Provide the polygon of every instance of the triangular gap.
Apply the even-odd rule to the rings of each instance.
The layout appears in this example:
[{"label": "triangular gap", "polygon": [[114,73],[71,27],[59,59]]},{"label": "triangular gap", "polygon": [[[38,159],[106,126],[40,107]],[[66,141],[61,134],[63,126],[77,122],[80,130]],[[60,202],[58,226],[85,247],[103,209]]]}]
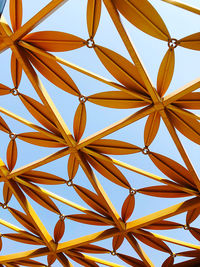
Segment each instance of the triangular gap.
[{"label": "triangular gap", "polygon": [[[86,9],[87,3],[88,2],[79,0],[75,2],[71,1],[67,2],[59,8],[45,20],[33,31],[48,31],[51,27],[51,30],[64,32],[78,36],[84,39],[88,39],[88,36],[86,22]],[[82,26],[85,25],[84,27]]]},{"label": "triangular gap", "polygon": [[[42,102],[40,99],[40,98],[32,85],[29,79],[25,73],[23,69],[22,74],[22,76],[20,84],[18,89],[19,93],[21,93],[33,98],[39,102],[43,103]],[[37,71],[35,68],[36,73],[39,74],[38,76],[40,80],[41,76]]]},{"label": "triangular gap", "polygon": [[[61,58],[62,58],[71,63],[76,65],[81,68],[83,68],[87,71],[90,71],[95,74],[103,77],[106,79],[117,83],[120,84],[107,70],[101,62],[97,56],[94,50],[86,47],[81,47],[83,48],[76,49],[71,51],[55,53],[54,54]],[[71,68],[61,64],[62,67],[66,70],[77,85],[80,91],[82,92],[82,88],[83,84],[80,79],[82,75],[86,77],[88,76],[76,70],[75,71]],[[92,93],[94,89],[95,90],[96,85],[98,82],[98,80],[89,77],[90,84],[94,84],[93,88],[87,88],[85,89]],[[101,82],[102,87],[107,86],[107,85]],[[110,90],[112,90],[112,87],[110,87]]]},{"label": "triangular gap", "polygon": [[[114,51],[127,59],[131,62],[133,63],[129,54],[112,20],[104,4],[103,3],[102,8],[101,18],[97,32],[94,39],[96,44],[107,48]],[[103,39],[102,37],[103,35]]]},{"label": "triangular gap", "polygon": [[[82,237],[88,235],[96,233],[100,231],[103,231],[109,229],[107,228],[112,228],[109,226],[98,226],[81,223],[77,222],[79,221],[74,221],[69,218],[66,218],[65,221],[65,233],[61,242],[64,241],[64,242],[67,241]],[[74,211],[76,212],[67,212],[64,214],[68,216],[75,214],[82,214],[84,213]],[[54,225],[53,226],[54,228]]]},{"label": "triangular gap", "polygon": [[[19,140],[19,138],[16,139],[18,151],[18,160],[15,168],[16,168],[20,167],[29,163],[47,156],[57,152],[58,151],[62,149],[63,148],[53,148],[38,146],[31,144],[28,143],[21,140]],[[27,158],[26,155],[30,157]],[[31,154],[30,152],[31,150]]]}]

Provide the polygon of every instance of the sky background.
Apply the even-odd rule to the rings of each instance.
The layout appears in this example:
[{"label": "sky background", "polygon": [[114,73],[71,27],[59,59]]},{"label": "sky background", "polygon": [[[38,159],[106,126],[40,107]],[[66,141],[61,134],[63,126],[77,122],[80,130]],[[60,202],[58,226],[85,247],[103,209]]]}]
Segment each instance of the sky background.
[{"label": "sky background", "polygon": [[[32,31],[49,30],[61,31],[73,34],[87,40],[88,36],[86,21],[86,0],[70,0]],[[156,85],[157,74],[161,62],[168,48],[166,43],[150,36],[140,31],[124,19],[122,19],[155,87]],[[199,31],[200,20],[199,16],[157,0],[150,1],[162,17],[172,37],[179,39]],[[193,80],[199,76],[200,60],[200,52],[178,47],[175,50],[175,72],[167,94]],[[122,110],[105,108],[86,101],[87,117],[87,125],[83,138],[88,136],[109,125],[135,112],[137,109]],[[103,6],[100,24],[95,39],[95,43],[108,48],[131,60],[104,6]],[[44,85],[65,121],[71,132],[73,132],[73,118],[79,102],[77,97],[70,95],[53,85],[39,74]],[[112,81],[116,81],[100,62],[93,50],[85,47],[72,51],[55,54],[77,65],[101,75]],[[133,220],[175,204],[185,200],[187,198],[170,199],[150,197],[137,193],[135,210],[129,220]],[[171,158],[185,166],[165,126],[162,122],[160,129],[156,138],[150,147],[150,150]],[[74,81],[83,95],[88,96],[95,93],[113,90],[115,89],[64,66],[63,67]],[[43,148],[26,143],[17,139],[18,153],[17,168],[57,151],[53,148]],[[143,134],[146,118],[139,121],[124,128],[108,136],[108,138],[126,141],[144,148]],[[123,202],[128,195],[128,191],[110,182],[99,174],[96,174],[99,180],[119,213],[120,213]],[[154,165],[149,158],[141,153],[113,157],[137,167],[166,178]],[[61,242],[106,229],[103,227],[89,226],[66,220],[66,232]],[[5,108],[37,124],[37,122],[28,112],[17,97],[9,95],[0,97],[0,106]],[[10,51],[7,50],[0,55],[0,82],[11,88],[13,87],[10,72]],[[38,170],[46,171],[67,179],[67,164],[68,156],[38,168]],[[119,167],[133,187],[138,189],[143,187],[160,184],[150,179]],[[76,194],[72,188],[64,185],[56,186],[41,186],[85,207],[88,207]],[[30,200],[48,231],[53,235],[53,230],[58,218],[54,213],[47,211],[34,202]],[[188,140],[182,135],[178,133],[198,174],[200,173],[199,160],[199,146]],[[50,1],[45,0],[41,1],[23,1],[24,14],[23,24]],[[13,253],[35,248],[34,246],[22,245],[4,238],[1,255]],[[186,231],[181,229],[173,231],[153,231],[164,235],[195,244],[200,244]],[[157,267],[169,256],[163,253],[142,245],[146,252]],[[23,78],[19,88],[20,92],[40,101],[38,97],[24,73]],[[32,131],[25,126],[4,115],[2,116],[15,134]],[[6,162],[6,151],[9,140],[8,134],[0,132],[0,156]],[[80,168],[73,182],[93,190],[84,173]],[[137,257],[135,252],[125,240],[118,252]],[[16,225],[21,226],[6,210],[0,209],[0,217]],[[55,201],[64,215],[78,213],[73,209]],[[109,255],[100,255],[99,257],[124,265],[122,261]],[[112,250],[112,240],[110,239],[96,243]],[[185,213],[170,219],[185,224]],[[174,252],[183,251],[185,249],[172,244],[168,244]],[[22,209],[13,197],[9,205],[20,210]],[[192,4],[200,8],[199,0],[183,1]],[[9,23],[8,6],[7,2],[4,15]],[[0,232],[7,233],[11,231],[0,225]],[[198,226],[200,220],[196,220],[193,226]],[[58,261],[52,266],[60,266]],[[176,263],[184,258],[178,257]],[[3,202],[3,196],[0,196],[0,201]]]}]

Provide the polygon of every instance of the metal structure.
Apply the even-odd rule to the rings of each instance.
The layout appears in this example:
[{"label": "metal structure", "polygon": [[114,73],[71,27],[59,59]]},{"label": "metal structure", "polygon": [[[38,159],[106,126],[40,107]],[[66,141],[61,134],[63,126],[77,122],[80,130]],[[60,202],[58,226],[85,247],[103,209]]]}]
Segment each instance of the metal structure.
[{"label": "metal structure", "polygon": [[[171,38],[167,28],[161,17],[152,5],[146,0],[87,0],[87,24],[89,36],[87,41],[69,33],[48,31],[29,33],[39,24],[56,10],[66,4],[67,0],[52,0],[42,9],[22,26],[22,0],[9,0],[11,27],[1,16],[0,29],[0,52],[11,49],[11,72],[14,89],[0,83],[0,95],[12,94],[20,99],[22,103],[39,124],[37,125],[0,106],[0,130],[11,137],[7,149],[7,164],[1,160],[0,165],[1,181],[4,185],[2,194],[4,198],[1,207],[8,210],[17,221],[21,224],[21,228],[1,218],[0,224],[10,229],[12,233],[2,232],[0,240],[1,247],[5,239],[35,245],[34,249],[0,256],[0,266],[47,266],[34,258],[47,255],[48,265],[54,266],[55,260],[64,266],[83,266],[157,266],[143,250],[143,243],[161,252],[166,252],[166,258],[162,266],[200,266],[200,245],[185,242],[155,233],[154,230],[162,230],[179,229],[188,230],[196,239],[200,241],[200,229],[190,226],[200,213],[200,202],[199,198],[200,180],[180,140],[178,132],[197,144],[200,145],[200,116],[191,111],[200,109],[200,92],[193,92],[200,87],[200,78],[194,80],[170,94],[165,94],[172,79],[175,60],[174,50],[180,46],[186,49],[200,50],[200,33],[195,33],[179,40]],[[157,78],[157,85],[155,89],[121,20],[122,16],[140,30],[151,36],[167,43],[168,49],[161,63]],[[107,108],[130,109],[138,108],[131,115],[81,140],[86,124],[86,107],[87,101]],[[98,29],[102,4],[105,6],[131,58],[132,62],[113,51],[95,43],[95,35]],[[50,53],[79,49],[82,45],[94,50],[99,60],[118,82],[113,82]],[[72,135],[35,70],[39,71],[46,79],[59,88],[79,99],[80,103],[75,114]],[[134,211],[136,193],[145,194],[154,197],[191,197],[185,201],[135,220],[129,220]],[[161,119],[166,126],[173,141],[186,167],[165,156],[151,151],[151,144],[157,135]],[[36,146],[59,148],[56,152],[19,168],[14,169],[17,159],[17,143],[18,139]],[[81,94],[77,86],[63,68],[62,64],[114,88],[109,91],[94,94],[87,97]],[[144,132],[144,146],[139,147],[123,141],[107,139],[106,136],[147,117]],[[123,155],[143,152],[167,178],[163,178],[128,164],[108,155]],[[80,233],[80,237],[69,241],[60,241],[64,234],[66,219],[84,224],[105,226],[105,229],[86,236]],[[125,201],[121,206],[121,214],[118,213],[95,174],[97,172],[114,183],[126,189]],[[52,185],[70,186],[85,203],[90,206],[91,210],[71,201],[43,188],[41,184]],[[54,228],[54,237],[50,235],[30,203],[30,198],[57,216],[57,222]],[[34,169],[66,156],[68,154],[68,179]],[[132,188],[131,183],[116,166],[121,167],[161,183],[162,184],[138,189]],[[23,70],[41,100],[37,101],[29,96],[21,93],[19,87]],[[15,135],[6,122],[7,116],[29,127],[32,131]],[[78,168],[82,168],[94,191],[76,184],[76,175]],[[200,14],[200,10],[177,1],[166,0],[164,1],[193,13]],[[77,214],[63,215],[54,200],[58,201],[76,210]],[[139,256],[134,258],[131,251],[127,251],[127,255],[120,252],[120,247],[125,239]],[[186,212],[186,223],[180,224],[168,218]],[[112,238],[113,249],[95,245],[95,242]],[[11,197],[17,200],[23,212],[9,205]],[[179,256],[190,257],[183,263],[174,263]],[[173,252],[170,248],[170,243],[179,245],[179,251]],[[101,258],[101,254],[110,253],[110,261]],[[114,262],[116,257],[121,259],[121,265]],[[99,257],[94,256],[90,253],[99,254]],[[189,249],[182,252],[182,247]]]}]

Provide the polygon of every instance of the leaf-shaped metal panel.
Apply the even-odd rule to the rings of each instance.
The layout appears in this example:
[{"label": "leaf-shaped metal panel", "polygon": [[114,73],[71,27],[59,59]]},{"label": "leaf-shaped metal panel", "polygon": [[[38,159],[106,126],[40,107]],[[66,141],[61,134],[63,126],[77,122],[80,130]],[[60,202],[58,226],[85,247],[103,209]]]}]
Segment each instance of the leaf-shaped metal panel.
[{"label": "leaf-shaped metal panel", "polygon": [[78,185],[74,185],[74,188],[79,196],[91,207],[100,213],[106,216],[108,215],[107,208],[104,206],[100,197],[91,191],[85,188]]},{"label": "leaf-shaped metal panel", "polygon": [[86,244],[78,247],[72,250],[76,250],[81,252],[90,253],[98,254],[109,253],[110,251],[108,249],[98,246],[91,244]]},{"label": "leaf-shaped metal panel", "polygon": [[174,188],[167,185],[163,185],[159,186],[154,186],[138,189],[137,191],[143,194],[152,196],[157,197],[171,198],[186,197],[191,196],[188,193],[175,189]]},{"label": "leaf-shaped metal panel", "polygon": [[125,109],[142,107],[147,105],[148,103],[140,99],[135,98],[131,95],[127,93],[120,91],[107,91],[109,92],[96,93],[98,94],[91,95],[88,97],[88,101],[98,105],[110,108]]},{"label": "leaf-shaped metal panel", "polygon": [[174,104],[179,107],[181,108],[190,109],[200,109],[200,92],[193,92],[188,94],[183,97],[179,98],[178,100],[173,103]]},{"label": "leaf-shaped metal panel", "polygon": [[31,54],[33,53],[27,51],[27,55],[31,62],[40,73],[47,79],[55,85],[61,89],[71,94],[76,96],[80,94],[80,93],[77,87],[71,78],[63,68],[55,61],[51,59],[45,57],[38,54]]},{"label": "leaf-shaped metal panel", "polygon": [[150,225],[144,227],[142,227],[146,229],[161,230],[167,230],[181,228],[183,227],[183,225],[178,223],[166,220],[164,220],[157,222],[153,223]]},{"label": "leaf-shaped metal panel", "polygon": [[12,27],[14,32],[18,29],[19,29],[22,23],[22,12],[23,14],[22,7],[22,0],[11,0],[10,3],[10,16]]},{"label": "leaf-shaped metal panel", "polygon": [[178,112],[176,112],[169,110],[169,115],[172,122],[177,129],[179,131],[185,136],[195,143],[200,144],[200,123],[197,119],[189,118],[185,116]]},{"label": "leaf-shaped metal panel", "polygon": [[200,241],[200,229],[194,227],[190,227],[189,229],[192,235],[199,241]]},{"label": "leaf-shaped metal panel", "polygon": [[129,143],[117,140],[109,139],[100,139],[96,141],[95,141],[91,144],[87,146],[87,147],[92,149],[100,153],[116,155],[131,154],[141,152],[141,149],[138,147]]},{"label": "leaf-shaped metal panel", "polygon": [[85,41],[82,39],[74,35],[67,33],[55,31],[40,31],[38,32],[30,33],[23,38],[23,40],[37,47],[47,51],[58,52],[67,51],[79,48],[85,45]]},{"label": "leaf-shaped metal panel", "polygon": [[45,267],[45,265],[40,262],[34,260],[28,259],[25,260],[17,261],[17,265],[18,264],[21,266],[28,266],[32,267],[36,266],[41,267]]},{"label": "leaf-shaped metal panel", "polygon": [[[32,245],[41,245],[41,243],[36,241],[33,239],[29,238],[22,233],[11,233],[9,234],[4,234],[4,237],[15,241],[18,242],[19,242]],[[30,237],[33,235],[29,234]]]},{"label": "leaf-shaped metal panel", "polygon": [[57,244],[62,238],[64,234],[65,230],[65,223],[63,219],[59,219],[55,226],[54,231],[54,239]]},{"label": "leaf-shaped metal panel", "polygon": [[122,260],[128,264],[132,266],[142,267],[146,267],[146,264],[144,263],[140,260],[130,256],[119,253],[117,253],[117,256]]},{"label": "leaf-shaped metal panel", "polygon": [[117,8],[127,20],[128,20],[135,26],[146,33],[152,36],[162,40],[168,41],[169,38],[170,40],[170,36],[166,26],[162,19],[154,7],[146,0],[139,0],[141,1],[133,0],[113,0],[113,2]]},{"label": "leaf-shaped metal panel", "polygon": [[88,0],[87,9],[87,25],[88,31],[90,38],[93,38],[95,35],[99,24],[101,13],[101,0]]},{"label": "leaf-shaped metal panel", "polygon": [[176,182],[188,187],[189,186],[194,186],[192,176],[190,172],[185,168],[181,165],[173,160],[167,157],[160,154],[151,152],[149,155],[149,156],[158,169],[160,169],[163,173]]},{"label": "leaf-shaped metal panel", "polygon": [[64,147],[65,145],[47,137],[45,134],[37,132],[28,132],[26,133],[18,134],[18,138],[28,143],[39,146],[46,147],[54,147],[52,148],[60,147]]},{"label": "leaf-shaped metal panel", "polygon": [[0,83],[0,97],[2,95],[6,95],[11,93],[11,89],[8,87]]},{"label": "leaf-shaped metal panel", "polygon": [[174,261],[174,257],[172,256],[170,256],[163,262],[162,267],[169,267],[173,266]]},{"label": "leaf-shaped metal panel", "polygon": [[200,50],[200,32],[196,32],[198,33],[195,33],[179,40],[178,42],[180,46],[191,49],[196,50]]},{"label": "leaf-shaped metal panel", "polygon": [[155,138],[159,129],[160,123],[160,116],[159,112],[155,112],[149,115],[145,125],[144,134],[144,140],[145,146],[149,147]]},{"label": "leaf-shaped metal panel", "polygon": [[157,83],[157,89],[158,93],[161,97],[164,95],[168,88],[171,82],[173,76],[175,63],[175,56],[174,49],[168,49],[162,61],[158,72]]},{"label": "leaf-shaped metal panel", "polygon": [[42,104],[34,99],[26,95],[22,94],[18,95],[25,106],[32,115],[37,120],[45,127],[56,134],[60,136],[60,133],[56,126],[51,114],[47,108],[47,107]]},{"label": "leaf-shaped metal panel", "polygon": [[28,196],[38,203],[40,205],[49,210],[58,214],[60,214],[60,212],[59,210],[53,201],[46,195],[41,192],[39,194],[38,190],[37,192],[32,189],[29,188],[21,184],[20,185],[20,186]]},{"label": "leaf-shaped metal panel", "polygon": [[117,53],[107,48],[100,46],[96,45],[94,49],[97,55],[101,61],[102,63],[111,74],[121,83],[130,89],[137,92],[147,94],[143,80],[142,80],[138,71],[136,67],[129,61],[128,60]]},{"label": "leaf-shaped metal panel", "polygon": [[77,159],[74,154],[70,154],[68,161],[68,176],[71,181],[75,176],[77,172],[79,167],[79,163]]},{"label": "leaf-shaped metal panel", "polygon": [[83,258],[85,257],[80,253],[75,252],[77,253],[77,257],[69,255],[69,256],[72,260],[76,262],[82,266],[89,267],[99,267],[99,265],[97,265],[94,261],[86,259],[87,258]]},{"label": "leaf-shaped metal panel", "polygon": [[100,225],[102,226],[107,225],[106,223],[95,218],[87,214],[72,214],[74,215],[69,215],[65,217],[67,218],[74,221],[81,223],[93,225]]},{"label": "leaf-shaped metal panel", "polygon": [[186,257],[199,257],[200,255],[199,250],[197,249],[195,250],[186,251],[182,252],[179,252],[178,255]]},{"label": "leaf-shaped metal panel", "polygon": [[[142,242],[149,246],[151,246],[153,248],[164,252],[171,253],[171,249],[161,240],[157,238],[151,233],[144,230],[140,230],[140,234],[136,233],[133,233],[134,236]],[[142,234],[142,233],[147,234],[147,236]]]},{"label": "leaf-shaped metal panel", "polygon": [[2,117],[0,115],[0,130],[6,132],[6,133],[10,133],[12,131],[10,129]]},{"label": "leaf-shaped metal panel", "polygon": [[12,196],[12,191],[9,187],[7,183],[4,183],[3,190],[4,203],[7,204],[8,204],[8,203],[10,200]]},{"label": "leaf-shaped metal panel", "polygon": [[22,72],[22,68],[14,53],[12,53],[11,58],[11,72],[13,83],[15,88],[18,88],[21,80]]},{"label": "leaf-shaped metal panel", "polygon": [[17,145],[15,140],[10,140],[9,145],[8,143],[7,154],[7,162],[9,170],[12,171],[14,169],[17,159]]},{"label": "leaf-shaped metal panel", "polygon": [[129,183],[125,177],[119,170],[115,165],[110,162],[105,161],[95,158],[91,156],[87,155],[86,157],[90,164],[101,174],[112,182],[113,182],[121,186],[126,188],[130,188],[131,187]]},{"label": "leaf-shaped metal panel", "polygon": [[31,170],[27,172],[20,175],[19,177],[25,180],[30,181],[35,183],[44,184],[54,185],[59,184],[64,184],[66,181],[62,178],[52,174],[40,171]]},{"label": "leaf-shaped metal panel", "polygon": [[186,222],[188,225],[192,223],[200,214],[200,209],[198,208],[190,210],[187,212],[186,221]]},{"label": "leaf-shaped metal panel", "polygon": [[37,235],[38,235],[38,233],[33,224],[33,222],[31,218],[27,215],[17,210],[10,207],[8,208],[10,212],[17,221],[30,231]]},{"label": "leaf-shaped metal panel", "polygon": [[124,236],[122,235],[117,235],[113,237],[112,243],[113,251],[116,251],[119,247],[120,249],[120,247],[122,244],[124,240]]},{"label": "leaf-shaped metal panel", "polygon": [[131,216],[133,212],[135,205],[135,199],[134,195],[130,194],[129,194],[127,198],[125,200],[122,207],[121,214],[123,221],[126,222]]},{"label": "leaf-shaped metal panel", "polygon": [[51,265],[56,261],[56,257],[57,258],[55,254],[51,254],[47,256],[47,259],[48,265],[52,266]]},{"label": "leaf-shaped metal panel", "polygon": [[81,138],[84,132],[86,124],[86,108],[84,103],[80,103],[76,111],[74,119],[73,128],[74,134],[76,141],[79,141]]}]

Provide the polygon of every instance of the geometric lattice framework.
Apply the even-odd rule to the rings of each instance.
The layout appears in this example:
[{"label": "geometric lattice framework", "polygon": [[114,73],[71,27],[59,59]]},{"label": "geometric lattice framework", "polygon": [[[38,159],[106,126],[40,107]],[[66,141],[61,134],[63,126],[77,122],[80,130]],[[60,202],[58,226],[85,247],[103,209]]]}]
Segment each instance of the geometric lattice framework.
[{"label": "geometric lattice framework", "polygon": [[[175,50],[181,49],[196,53],[200,48],[200,33],[193,33],[181,39],[172,38],[163,19],[148,0],[85,0],[85,27],[89,32],[86,40],[69,32],[48,30],[42,30],[42,22],[68,4],[66,0],[51,0],[23,24],[22,19],[24,0],[11,0],[7,2],[10,12],[10,26],[2,16],[0,26],[0,50],[3,54],[11,51],[11,74],[13,86],[3,84],[1,75],[0,96],[7,101],[14,98],[19,111],[17,114],[0,106],[0,128],[3,138],[9,138],[9,143],[1,141],[1,146],[5,146],[5,155],[1,155],[0,168],[2,191],[1,213],[0,220],[1,229],[0,246],[2,250],[0,257],[0,266],[162,266],[200,266],[200,230],[196,227],[195,222],[200,213],[200,203],[199,198],[200,180],[183,145],[182,138],[187,138],[198,146],[200,142],[200,116],[193,112],[200,109],[200,77],[178,89],[168,93],[168,89],[173,78],[175,62]],[[165,56],[160,61],[155,85],[151,80],[125,27],[127,21],[142,34],[165,44]],[[102,10],[106,11],[126,51],[125,57],[95,40],[100,27],[99,23],[103,14]],[[51,52],[62,52],[63,57],[72,51],[77,54],[82,49],[87,49],[105,73],[110,73],[111,80],[72,63]],[[97,121],[101,114],[101,110],[105,109],[107,115],[115,113],[120,117],[120,110],[129,110],[128,116],[96,132],[90,124],[90,134],[85,136],[86,119],[89,115],[88,109],[95,114]],[[153,152],[152,143],[156,143],[162,125],[168,133],[166,144],[171,141],[181,160],[176,162],[170,153]],[[63,98],[75,103],[76,109],[71,120],[73,132],[66,126],[65,114],[70,108],[63,110],[50,95],[60,94],[60,90]],[[82,93],[81,82],[78,87],[72,78],[75,74],[93,80],[106,89],[94,91],[86,96]],[[172,201],[159,210],[154,206],[147,210],[149,199],[145,203],[140,217],[136,219],[134,214],[141,197],[155,198],[158,204],[165,198]],[[174,9],[199,15],[200,10],[189,5],[170,0],[164,0]],[[128,157],[123,155],[139,158],[144,163],[147,158],[152,165],[152,172],[147,172],[143,163],[139,169],[132,165]],[[136,145],[126,139],[126,132],[137,131],[137,126],[144,141]],[[112,189],[119,193],[120,209],[115,206],[112,200]],[[24,155],[20,147],[23,142],[27,142],[31,153]],[[116,134],[124,129],[122,140],[106,136]],[[144,186],[135,186],[134,176],[146,182]],[[17,127],[15,123],[25,125],[24,131],[15,134]],[[36,153],[35,145],[38,149],[38,160],[31,162],[32,154]],[[26,163],[14,168],[20,160],[20,152]],[[8,247],[12,247],[20,250],[11,255]],[[191,242],[181,241],[183,235],[188,235]],[[42,158],[40,151],[50,151],[49,155]],[[181,240],[169,237],[171,232],[178,235]],[[60,160],[62,167],[54,168],[54,163]],[[184,213],[179,222],[173,217]],[[152,256],[155,252],[158,258],[162,257],[162,263]],[[138,123],[144,119],[143,130]],[[41,24],[41,32],[34,28]],[[71,238],[70,231],[75,233],[75,238]],[[181,203],[179,197],[187,197]],[[45,213],[42,220],[38,217]],[[25,83],[28,89],[23,91]],[[48,90],[51,85],[53,93]],[[84,225],[91,230],[85,230]],[[91,104],[95,109],[90,110]],[[19,116],[23,111],[25,115]]]}]

